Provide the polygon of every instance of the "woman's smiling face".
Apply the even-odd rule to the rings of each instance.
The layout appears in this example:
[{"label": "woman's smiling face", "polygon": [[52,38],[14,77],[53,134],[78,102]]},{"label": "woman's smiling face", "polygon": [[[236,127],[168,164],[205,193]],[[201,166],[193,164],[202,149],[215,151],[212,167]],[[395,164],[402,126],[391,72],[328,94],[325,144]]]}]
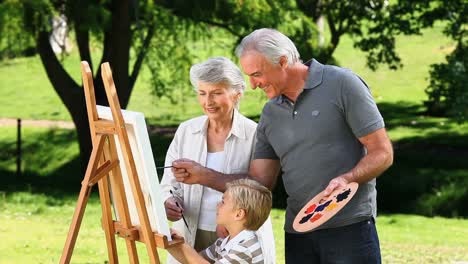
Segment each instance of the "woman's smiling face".
[{"label": "woman's smiling face", "polygon": [[233,90],[229,88],[227,84],[222,84],[224,83],[216,84],[206,83],[199,80],[198,85],[197,97],[200,105],[205,113],[209,119],[216,120],[220,120],[225,119],[231,117],[234,108],[239,97],[239,93],[234,92]]}]

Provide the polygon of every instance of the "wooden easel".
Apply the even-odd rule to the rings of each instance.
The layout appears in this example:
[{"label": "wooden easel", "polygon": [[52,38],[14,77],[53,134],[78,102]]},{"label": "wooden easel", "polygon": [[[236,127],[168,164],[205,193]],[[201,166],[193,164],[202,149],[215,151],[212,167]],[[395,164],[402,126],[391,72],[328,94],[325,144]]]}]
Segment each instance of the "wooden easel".
[{"label": "wooden easel", "polygon": [[[156,247],[167,248],[184,242],[180,240],[169,242],[166,236],[152,231],[134,160],[130,147],[129,141],[109,63],[102,64],[101,72],[106,94],[113,117],[112,121],[99,119],[96,106],[92,73],[87,62],[83,61],[81,66],[86,102],[93,148],[82,185],[77,204],[62,255],[60,263],[69,263],[71,258],[87,202],[93,186],[98,182],[100,200],[102,208],[102,224],[105,234],[108,251],[109,263],[118,263],[118,258],[115,238],[115,234],[125,239],[130,263],[139,263],[135,241],[143,242],[146,246],[151,263],[159,264],[160,262]],[[125,167],[127,171],[141,226],[132,226],[127,200],[125,193],[120,165]],[[112,185],[113,203],[119,216],[117,221],[112,218],[112,210],[109,185]],[[117,137],[119,141],[124,160],[119,160],[115,143]]]}]

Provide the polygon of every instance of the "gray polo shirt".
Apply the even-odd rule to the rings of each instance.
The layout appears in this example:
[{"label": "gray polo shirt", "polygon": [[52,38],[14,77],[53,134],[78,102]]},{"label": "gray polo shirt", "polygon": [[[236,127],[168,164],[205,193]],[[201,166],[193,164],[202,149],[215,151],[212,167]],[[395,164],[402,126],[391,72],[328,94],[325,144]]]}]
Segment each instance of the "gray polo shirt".
[{"label": "gray polo shirt", "polygon": [[[309,200],[324,189],[328,184],[330,180],[352,169],[366,153],[365,147],[357,139],[384,127],[384,121],[365,82],[348,69],[327,65],[323,65],[313,59],[309,66],[309,74],[303,90],[294,105],[289,99],[282,95],[272,99],[264,106],[257,130],[257,141],[254,155],[254,159],[279,159],[281,164],[283,181],[288,196],[286,213],[285,230],[290,233],[297,233],[292,229],[292,224],[297,213]],[[344,208],[320,228],[333,228],[355,223],[376,215],[376,193],[375,180],[360,185],[355,197]]]}]

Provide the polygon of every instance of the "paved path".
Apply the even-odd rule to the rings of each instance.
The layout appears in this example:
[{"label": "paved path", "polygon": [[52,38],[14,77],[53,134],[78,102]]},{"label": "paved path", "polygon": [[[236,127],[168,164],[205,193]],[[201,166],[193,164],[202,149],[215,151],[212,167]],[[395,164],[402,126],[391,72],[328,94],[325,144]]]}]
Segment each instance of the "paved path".
[{"label": "paved path", "polygon": [[[21,122],[22,127],[37,127],[52,128],[54,127],[66,129],[75,129],[74,123],[70,121],[52,120],[34,120],[22,119]],[[149,134],[158,134],[162,135],[173,136],[178,126],[170,127],[161,127],[153,125],[148,125],[148,130]],[[0,127],[17,127],[17,119],[9,118],[0,118]]]},{"label": "paved path", "polygon": [[[75,128],[74,123],[70,121],[48,120],[33,120],[23,119],[21,120],[21,124],[22,126],[33,127],[55,127],[67,129],[73,129]],[[9,118],[0,118],[0,127],[11,126],[17,126],[17,119]]]}]

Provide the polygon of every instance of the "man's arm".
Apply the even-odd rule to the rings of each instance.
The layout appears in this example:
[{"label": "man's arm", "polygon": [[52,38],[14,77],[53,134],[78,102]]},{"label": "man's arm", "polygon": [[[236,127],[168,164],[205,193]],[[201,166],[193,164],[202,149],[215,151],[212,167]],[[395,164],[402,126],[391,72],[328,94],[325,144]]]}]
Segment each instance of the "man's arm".
[{"label": "man's arm", "polygon": [[251,161],[249,172],[249,176],[271,190],[275,187],[277,179],[280,169],[280,164],[279,160],[271,159],[256,159]]},{"label": "man's arm", "polygon": [[350,182],[365,183],[377,177],[392,165],[393,161],[393,151],[391,143],[387,135],[385,128],[382,128],[358,139],[363,144],[367,151],[367,154],[358,163],[353,169],[331,180],[325,191],[324,195],[327,196],[336,189],[342,187]]},{"label": "man's arm", "polygon": [[177,160],[172,163],[173,166],[172,171],[177,181],[189,184],[200,184],[217,190],[221,192],[225,192],[226,183],[237,179],[249,177],[259,182],[265,186],[271,189],[274,187],[280,168],[280,164],[278,160],[264,159],[260,159],[252,160],[250,164],[249,174],[224,174],[205,167],[196,162],[185,159],[180,160]]}]

